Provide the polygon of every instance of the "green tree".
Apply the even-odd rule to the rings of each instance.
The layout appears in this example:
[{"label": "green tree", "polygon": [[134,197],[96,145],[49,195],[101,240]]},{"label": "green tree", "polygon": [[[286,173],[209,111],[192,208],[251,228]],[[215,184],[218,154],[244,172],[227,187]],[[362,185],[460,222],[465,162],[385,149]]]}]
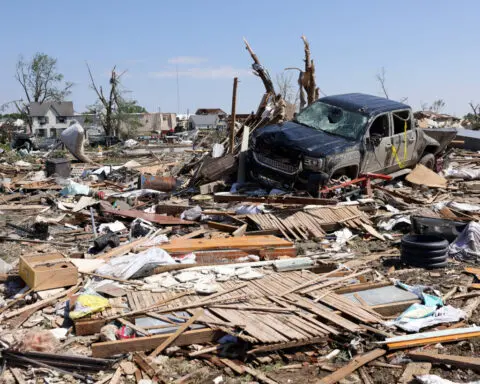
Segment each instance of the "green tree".
[{"label": "green tree", "polygon": [[61,101],[70,94],[73,83],[69,82],[63,82],[64,78],[63,74],[59,73],[57,67],[57,59],[51,57],[43,53],[36,53],[31,60],[26,61],[21,55],[16,66],[16,73],[15,77],[22,87],[27,101],[30,102]]},{"label": "green tree", "polygon": [[49,56],[43,53],[37,53],[29,60],[25,60],[23,56],[20,57],[16,65],[15,79],[21,84],[25,99],[12,102],[30,126],[31,122],[29,117],[30,113],[30,103],[35,102],[41,103],[49,101],[63,101],[70,93],[74,83],[68,82],[64,82],[64,78],[63,74],[59,73],[57,67],[57,59]]}]

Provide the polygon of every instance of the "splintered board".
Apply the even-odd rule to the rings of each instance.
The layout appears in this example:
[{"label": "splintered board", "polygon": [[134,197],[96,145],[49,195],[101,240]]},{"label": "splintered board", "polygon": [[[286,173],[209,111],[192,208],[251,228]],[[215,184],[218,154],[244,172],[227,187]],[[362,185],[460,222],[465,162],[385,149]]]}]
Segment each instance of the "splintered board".
[{"label": "splintered board", "polygon": [[248,236],[228,238],[204,239],[173,240],[168,244],[162,245],[162,248],[169,253],[176,252],[189,252],[205,250],[224,249],[257,249],[279,247],[288,247],[293,245],[291,242],[277,237],[275,236],[268,235],[264,236]]}]

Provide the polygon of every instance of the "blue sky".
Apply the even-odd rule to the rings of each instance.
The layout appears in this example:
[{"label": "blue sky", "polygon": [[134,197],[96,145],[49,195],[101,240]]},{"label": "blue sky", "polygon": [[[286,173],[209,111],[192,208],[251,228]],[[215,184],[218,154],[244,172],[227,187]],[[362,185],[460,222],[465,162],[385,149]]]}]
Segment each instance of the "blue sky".
[{"label": "blue sky", "polygon": [[[67,80],[76,83],[71,98],[78,113],[95,101],[95,94],[90,88],[85,62],[89,63],[98,83],[107,86],[109,70],[115,65],[121,70],[128,70],[123,82],[130,95],[150,111],[176,112],[185,113],[201,107],[220,107],[230,112],[233,76],[240,77],[237,112],[246,113],[255,110],[263,92],[261,81],[250,73],[251,60],[241,38],[246,37],[273,77],[286,67],[303,65],[303,46],[300,36],[304,33],[309,40],[316,65],[318,84],[326,94],[361,92],[382,95],[374,74],[385,67],[387,87],[392,100],[405,97],[416,110],[422,102],[430,103],[441,97],[447,102],[444,112],[460,115],[468,112],[470,100],[480,104],[479,42],[478,21],[480,2],[475,0],[376,1],[372,0],[302,1],[195,1],[92,1],[42,1],[3,1],[0,28],[0,104],[22,97],[21,89],[14,79],[15,64],[20,54],[30,58],[35,52],[43,52],[58,59],[58,67]],[[179,73],[180,107],[178,112],[176,69]]]}]

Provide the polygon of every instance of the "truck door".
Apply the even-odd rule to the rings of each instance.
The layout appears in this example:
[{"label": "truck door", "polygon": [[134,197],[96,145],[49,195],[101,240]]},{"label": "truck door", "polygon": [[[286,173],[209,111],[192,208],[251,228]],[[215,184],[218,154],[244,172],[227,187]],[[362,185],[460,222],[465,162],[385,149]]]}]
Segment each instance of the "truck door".
[{"label": "truck door", "polygon": [[400,170],[411,165],[415,157],[416,134],[416,130],[412,129],[412,118],[410,110],[405,110],[401,111],[396,111],[391,113],[392,119],[392,125],[393,131],[391,143],[392,145],[391,149],[392,153],[391,163],[392,171]]},{"label": "truck door", "polygon": [[361,173],[382,173],[387,172],[390,167],[392,162],[391,139],[391,120],[388,113],[378,116],[373,120],[368,129],[365,136],[364,141],[365,154]]}]

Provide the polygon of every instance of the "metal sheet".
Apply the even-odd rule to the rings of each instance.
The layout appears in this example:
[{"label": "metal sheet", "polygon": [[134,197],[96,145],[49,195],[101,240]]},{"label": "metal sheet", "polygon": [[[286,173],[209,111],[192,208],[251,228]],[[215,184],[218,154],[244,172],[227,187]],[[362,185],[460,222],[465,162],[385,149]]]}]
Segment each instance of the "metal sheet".
[{"label": "metal sheet", "polygon": [[361,304],[354,296],[355,293],[362,298],[369,306],[373,306],[393,303],[414,300],[419,298],[414,294],[392,285],[392,286],[381,287],[362,291],[343,294],[343,296],[356,303]]}]

